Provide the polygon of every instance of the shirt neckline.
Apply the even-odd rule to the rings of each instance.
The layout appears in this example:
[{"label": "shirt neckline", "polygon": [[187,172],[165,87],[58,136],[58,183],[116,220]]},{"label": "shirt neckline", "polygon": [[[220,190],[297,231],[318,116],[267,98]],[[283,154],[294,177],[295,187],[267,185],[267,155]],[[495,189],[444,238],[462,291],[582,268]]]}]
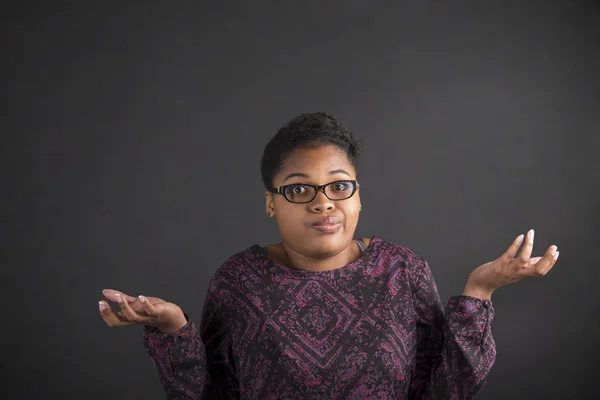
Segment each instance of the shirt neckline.
[{"label": "shirt neckline", "polygon": [[266,263],[266,268],[279,277],[285,277],[295,279],[320,278],[335,278],[351,274],[361,269],[368,264],[367,260],[371,257],[375,246],[381,239],[377,237],[373,236],[369,244],[361,256],[354,261],[340,268],[326,271],[312,271],[296,269],[279,264],[275,262],[268,257],[268,247],[256,244],[251,247],[254,252],[258,254],[261,260]]}]

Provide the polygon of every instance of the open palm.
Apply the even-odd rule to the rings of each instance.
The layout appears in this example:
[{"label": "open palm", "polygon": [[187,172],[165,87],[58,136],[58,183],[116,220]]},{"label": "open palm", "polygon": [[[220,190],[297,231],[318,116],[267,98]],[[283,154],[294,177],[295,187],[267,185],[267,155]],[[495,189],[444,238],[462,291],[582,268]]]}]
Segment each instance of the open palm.
[{"label": "open palm", "polygon": [[130,296],[120,291],[106,288],[103,292],[104,296],[110,301],[118,303],[121,311],[115,312],[106,301],[100,301],[99,306],[101,315],[109,327],[120,327],[135,324],[149,325],[157,327],[164,332],[174,332],[184,326],[186,322],[185,317],[180,307],[175,304],[156,297],[147,297],[143,296],[135,297]]},{"label": "open palm", "polygon": [[553,245],[548,248],[543,256],[531,257],[534,239],[534,231],[530,230],[525,237],[525,240],[519,256],[515,257],[516,253],[523,242],[524,234],[517,237],[510,247],[500,257],[495,260],[482,265],[475,269],[470,275],[469,280],[472,284],[491,292],[498,288],[524,279],[546,275],[550,269],[554,266],[558,258],[559,254],[557,247]]}]

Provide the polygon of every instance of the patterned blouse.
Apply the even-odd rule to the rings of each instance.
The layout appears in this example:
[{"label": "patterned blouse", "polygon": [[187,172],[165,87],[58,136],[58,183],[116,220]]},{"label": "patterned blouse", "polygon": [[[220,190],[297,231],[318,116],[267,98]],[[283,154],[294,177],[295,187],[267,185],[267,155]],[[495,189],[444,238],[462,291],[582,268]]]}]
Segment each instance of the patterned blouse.
[{"label": "patterned blouse", "polygon": [[268,258],[266,247],[255,245],[232,256],[217,270],[210,283],[199,328],[189,317],[186,326],[174,334],[163,334],[148,325],[144,328],[144,344],[157,370],[168,399],[471,399],[480,393],[495,359],[496,351],[491,329],[494,312],[491,302],[466,296],[452,296],[444,311],[428,263],[421,257],[402,245],[374,237],[359,259],[341,268],[324,272],[298,270],[278,265]]}]

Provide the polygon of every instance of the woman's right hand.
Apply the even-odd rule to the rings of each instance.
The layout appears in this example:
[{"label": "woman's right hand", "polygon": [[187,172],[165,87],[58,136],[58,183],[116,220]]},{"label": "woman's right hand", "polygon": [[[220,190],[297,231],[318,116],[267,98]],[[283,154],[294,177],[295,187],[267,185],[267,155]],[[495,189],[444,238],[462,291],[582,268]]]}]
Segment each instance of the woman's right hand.
[{"label": "woman's right hand", "polygon": [[122,292],[111,289],[106,289],[102,292],[108,300],[118,303],[121,311],[117,312],[113,311],[110,306],[106,301],[99,301],[100,314],[109,327],[119,327],[134,324],[148,325],[157,327],[163,333],[172,333],[176,332],[185,326],[187,322],[184,314],[180,307],[175,304],[167,302],[159,298],[142,296],[136,297],[129,296]]}]

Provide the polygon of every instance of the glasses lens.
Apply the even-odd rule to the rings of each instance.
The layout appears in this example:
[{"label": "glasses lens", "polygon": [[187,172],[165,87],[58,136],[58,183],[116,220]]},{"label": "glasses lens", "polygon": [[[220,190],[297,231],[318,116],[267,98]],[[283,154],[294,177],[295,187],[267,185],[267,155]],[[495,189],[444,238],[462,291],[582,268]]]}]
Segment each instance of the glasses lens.
[{"label": "glasses lens", "polygon": [[339,182],[334,182],[326,186],[325,189],[326,195],[331,199],[336,200],[340,200],[345,199],[351,197],[354,192],[355,188],[354,182],[348,181],[337,181]]},{"label": "glasses lens", "polygon": [[292,202],[299,202],[297,203],[307,202],[311,201],[313,198],[316,190],[312,187],[299,184],[295,185],[288,186],[285,190],[285,195],[288,200]]}]

